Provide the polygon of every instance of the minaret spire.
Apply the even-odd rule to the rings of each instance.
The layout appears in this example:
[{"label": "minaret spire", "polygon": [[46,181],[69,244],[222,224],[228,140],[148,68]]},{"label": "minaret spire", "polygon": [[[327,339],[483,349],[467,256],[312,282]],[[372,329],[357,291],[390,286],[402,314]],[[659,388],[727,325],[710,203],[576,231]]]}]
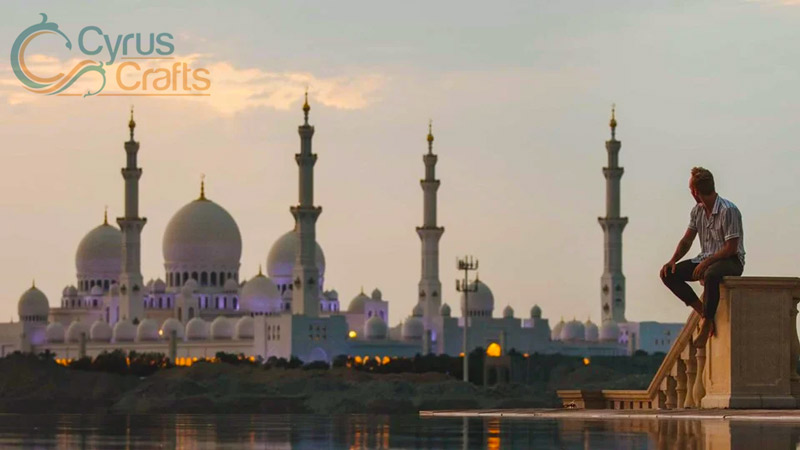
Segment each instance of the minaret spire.
[{"label": "minaret spire", "polygon": [[612,105],[611,118],[609,124],[611,131],[611,139],[606,142],[606,148],[608,156],[608,166],[602,169],[606,180],[606,216],[598,219],[604,233],[604,270],[601,280],[601,321],[625,322],[625,278],[622,271],[622,233],[628,222],[628,217],[620,217],[620,181],[625,169],[618,165],[618,154],[622,143],[616,139],[616,133],[617,121],[615,115],[615,105]]},{"label": "minaret spire", "polygon": [[201,174],[201,178],[200,195],[199,200],[206,200],[205,194],[204,183],[205,178],[205,174]]},{"label": "minaret spire", "polygon": [[144,319],[143,306],[143,283],[141,271],[141,232],[146,222],[146,218],[139,217],[138,184],[143,170],[137,165],[137,157],[140,143],[134,140],[134,131],[136,124],[133,117],[133,107],[131,107],[131,116],[128,124],[130,131],[130,140],[124,143],[126,155],[126,166],[121,170],[125,183],[124,193],[125,213],[124,217],[116,218],[122,232],[122,272],[119,277],[120,292],[119,305],[119,310],[113,323],[125,316],[131,321]]},{"label": "minaret spire", "polygon": [[108,225],[108,206],[106,205],[104,209],[104,220],[103,225]]},{"label": "minaret spire", "polygon": [[[425,178],[420,181],[423,192],[423,225],[416,228],[417,233],[421,240],[421,253],[422,259],[421,276],[418,286],[418,301],[423,307],[423,322],[425,326],[426,332],[431,331],[431,336],[438,347],[442,340],[436,336],[441,336],[441,321],[434,320],[439,317],[442,300],[442,291],[439,276],[439,241],[445,229],[437,225],[437,192],[440,185],[440,180],[436,179],[435,168],[439,157],[433,153],[433,146],[432,119],[429,123],[427,138],[428,152],[422,157],[425,167]],[[435,350],[440,353],[441,348]]]},{"label": "minaret spire", "polygon": [[299,204],[290,208],[295,220],[295,231],[298,235],[300,244],[296,256],[296,260],[293,271],[292,310],[294,314],[318,317],[320,307],[319,298],[321,287],[320,277],[323,275],[318,270],[316,262],[316,221],[323,208],[314,206],[313,187],[314,177],[313,169],[318,156],[312,152],[312,139],[314,132],[314,127],[308,124],[309,107],[307,89],[303,106],[304,118],[304,123],[298,127],[301,143],[300,153],[294,155],[299,171]]}]

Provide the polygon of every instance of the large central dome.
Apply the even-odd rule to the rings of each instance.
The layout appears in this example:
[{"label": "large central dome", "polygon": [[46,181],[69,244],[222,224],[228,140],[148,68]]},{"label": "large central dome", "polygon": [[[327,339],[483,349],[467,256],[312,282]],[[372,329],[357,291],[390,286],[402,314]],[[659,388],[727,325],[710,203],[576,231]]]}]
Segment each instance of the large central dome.
[{"label": "large central dome", "polygon": [[[291,279],[296,259],[296,255],[300,245],[299,235],[294,229],[281,236],[272,246],[269,252],[267,260],[267,270],[269,277],[279,284],[286,279]],[[324,275],[325,267],[325,260],[323,252],[317,241],[316,250],[316,263],[321,279]]]},{"label": "large central dome", "polygon": [[221,268],[238,269],[242,248],[242,242],[239,228],[230,214],[219,205],[201,196],[202,197],[184,206],[173,216],[167,225],[163,240],[163,256],[168,271],[174,269],[180,270],[191,267],[206,268]]}]

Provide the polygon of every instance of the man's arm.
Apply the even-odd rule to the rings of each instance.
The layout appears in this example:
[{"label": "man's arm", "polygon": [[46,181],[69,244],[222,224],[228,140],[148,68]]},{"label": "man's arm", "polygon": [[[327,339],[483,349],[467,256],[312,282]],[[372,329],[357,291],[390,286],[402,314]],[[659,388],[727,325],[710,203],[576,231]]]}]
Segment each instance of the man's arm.
[{"label": "man's arm", "polygon": [[662,267],[660,274],[662,278],[667,276],[668,271],[674,273],[676,262],[686,254],[690,249],[697,234],[697,230],[691,227],[689,227],[679,242],[674,253],[672,258]]}]

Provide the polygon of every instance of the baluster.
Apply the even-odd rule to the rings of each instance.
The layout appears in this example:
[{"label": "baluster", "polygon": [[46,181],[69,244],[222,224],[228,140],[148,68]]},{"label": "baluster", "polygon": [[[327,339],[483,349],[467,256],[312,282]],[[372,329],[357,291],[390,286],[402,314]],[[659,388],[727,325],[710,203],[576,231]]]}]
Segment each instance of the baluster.
[{"label": "baluster", "polygon": [[671,375],[675,381],[676,401],[676,408],[683,408],[687,390],[687,384],[686,367],[682,359],[678,359],[673,367],[671,371]]},{"label": "baluster", "polygon": [[706,393],[704,385],[705,382],[704,377],[704,373],[706,358],[706,349],[704,345],[700,347],[696,347],[696,373],[694,386],[693,399],[697,408],[701,408],[702,404],[701,402]]},{"label": "baluster", "polygon": [[676,382],[675,378],[671,375],[667,375],[665,378],[666,388],[666,400],[665,405],[667,409],[675,409],[677,406],[677,401]]},{"label": "baluster", "polygon": [[790,378],[792,383],[800,383],[800,375],[798,375],[797,368],[798,360],[800,357],[800,340],[798,340],[797,328],[798,302],[800,302],[800,298],[793,298],[791,311],[790,315],[791,319],[792,334],[790,362]]},{"label": "baluster", "polygon": [[694,385],[696,378],[697,369],[696,356],[696,351],[691,340],[689,344],[684,350],[681,355],[681,359],[683,360],[686,370],[686,388],[685,397],[683,405],[683,408],[693,408],[697,406],[694,399]]},{"label": "baluster", "polygon": [[665,402],[666,404],[666,392],[663,390],[659,389],[657,392],[657,404],[656,409],[665,409],[666,407]]}]

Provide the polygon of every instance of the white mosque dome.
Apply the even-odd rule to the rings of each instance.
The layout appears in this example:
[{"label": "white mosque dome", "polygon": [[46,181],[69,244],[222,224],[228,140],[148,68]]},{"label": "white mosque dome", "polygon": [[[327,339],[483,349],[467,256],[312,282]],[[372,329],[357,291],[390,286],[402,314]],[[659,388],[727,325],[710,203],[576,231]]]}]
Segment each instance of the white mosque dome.
[{"label": "white mosque dome", "polygon": [[158,278],[154,282],[152,286],[152,292],[157,293],[164,293],[166,290],[166,284],[162,279]]},{"label": "white mosque dome", "polygon": [[378,316],[376,315],[366,321],[365,326],[365,335],[366,339],[385,339],[388,332],[388,328],[386,322]]},{"label": "white mosque dome", "polygon": [[560,335],[562,341],[576,341],[583,340],[585,336],[585,329],[583,324],[579,321],[574,319],[564,325],[561,331],[561,337]]},{"label": "white mosque dome", "polygon": [[[468,294],[469,308],[469,312],[476,312],[485,315],[491,316],[494,309],[494,299],[492,291],[486,284],[479,280],[477,280],[469,285],[470,290]],[[462,291],[461,298],[461,309],[464,310],[465,295]],[[475,288],[477,284],[477,291],[472,292]]]},{"label": "white mosque dome", "polygon": [[252,339],[254,335],[254,318],[247,316],[241,318],[237,321],[235,326],[234,335],[235,339],[243,340],[244,339]]},{"label": "white mosque dome", "polygon": [[234,219],[225,209],[201,195],[199,199],[192,201],[180,209],[170,220],[164,233],[162,248],[165,265],[208,266],[234,268],[238,268],[242,249],[242,243],[240,231]]},{"label": "white mosque dome", "polygon": [[158,335],[159,328],[158,324],[155,320],[151,319],[143,319],[139,324],[137,328],[136,335],[136,341],[155,341],[159,339],[159,333]]},{"label": "white mosque dome", "polygon": [[366,296],[363,291],[355,297],[349,303],[347,311],[350,313],[358,313],[363,314],[365,310],[365,306],[366,302],[370,300],[370,297]]},{"label": "white mosque dome", "polygon": [[228,292],[238,292],[239,288],[239,284],[232,278],[228,278],[225,282],[223,289],[223,291]]},{"label": "white mosque dome", "polygon": [[33,286],[22,294],[18,302],[18,314],[21,321],[28,321],[32,320],[37,321],[46,321],[49,314],[49,303],[47,298],[43,292],[34,286]]},{"label": "white mosque dome", "polygon": [[[274,242],[269,252],[267,260],[267,272],[270,278],[274,280],[292,278],[296,255],[300,244],[299,239],[299,235],[294,229],[284,234]],[[323,278],[325,267],[325,260],[323,252],[317,241],[316,252],[316,264],[319,271],[319,276]]]},{"label": "white mosque dome", "polygon": [[137,331],[137,327],[131,322],[125,319],[119,321],[114,325],[112,333],[112,338],[114,342],[129,342],[134,341]]},{"label": "white mosque dome", "polygon": [[65,337],[65,329],[63,325],[59,322],[55,322],[48,324],[45,332],[47,343],[59,343],[64,341]]},{"label": "white mosque dome", "polygon": [[89,339],[89,327],[83,322],[77,320],[72,322],[67,329],[66,334],[66,341],[73,343],[80,342],[82,334],[86,336],[87,340]]},{"label": "white mosque dome", "polygon": [[90,291],[90,295],[95,296],[102,296],[104,292],[102,286],[98,285],[96,285],[92,287]]},{"label": "white mosque dome", "polygon": [[560,340],[561,338],[561,333],[565,324],[564,320],[562,318],[551,331],[551,340],[556,341]]},{"label": "white mosque dome", "polygon": [[186,332],[185,335],[188,340],[203,340],[208,339],[209,332],[208,325],[206,321],[199,317],[194,317],[187,323],[185,328]]},{"label": "white mosque dome", "polygon": [[122,271],[122,232],[116,227],[105,223],[89,231],[80,242],[77,249],[75,258],[76,268],[79,277],[99,276],[116,278]]},{"label": "white mosque dome", "polygon": [[441,315],[445,317],[450,317],[451,315],[451,310],[450,306],[446,303],[445,303],[441,306],[440,311],[440,315]]},{"label": "white mosque dome", "polygon": [[160,330],[160,335],[162,339],[169,340],[173,329],[176,333],[176,339],[181,340],[184,336],[184,328],[180,321],[175,318],[168,318],[162,323]]},{"label": "white mosque dome", "polygon": [[222,316],[217,316],[212,322],[210,326],[210,332],[212,339],[222,340],[223,339],[232,339],[234,331],[234,323],[230,320]]},{"label": "white mosque dome", "polygon": [[279,307],[281,300],[280,292],[275,284],[267,277],[260,273],[244,284],[241,290],[240,301],[240,308],[246,311],[257,313],[268,313]]},{"label": "white mosque dome", "polygon": [[587,341],[594,342],[598,341],[599,337],[599,331],[598,326],[590,320],[589,318],[585,324],[584,323],[585,329],[585,340]]},{"label": "white mosque dome", "polygon": [[422,317],[424,314],[424,308],[421,303],[417,303],[412,310],[412,316],[415,317]]},{"label": "white mosque dome", "polygon": [[424,333],[424,325],[422,321],[419,317],[411,317],[403,322],[402,331],[402,338],[408,340],[414,340],[421,339]]},{"label": "white mosque dome", "polygon": [[620,330],[617,324],[613,321],[604,321],[601,326],[599,332],[599,339],[602,341],[617,341],[619,337]]},{"label": "white mosque dome", "polygon": [[113,331],[110,325],[106,322],[102,320],[96,320],[92,325],[89,332],[90,340],[98,342],[108,342],[111,340]]},{"label": "white mosque dome", "polygon": [[542,312],[541,308],[537,305],[534,305],[531,309],[530,314],[531,318],[538,319],[542,318]]},{"label": "white mosque dome", "polygon": [[503,313],[503,317],[506,318],[513,318],[514,316],[514,309],[509,305],[508,305],[504,308]]},{"label": "white mosque dome", "polygon": [[78,291],[76,287],[71,285],[65,286],[62,292],[62,296],[65,297],[74,297],[78,295]]},{"label": "white mosque dome", "polygon": [[184,284],[181,289],[181,293],[186,294],[184,295],[190,296],[198,291],[199,287],[197,281],[193,279],[189,279]]},{"label": "white mosque dome", "polygon": [[371,295],[371,299],[376,300],[382,300],[382,292],[377,288],[376,288],[372,291]]}]

